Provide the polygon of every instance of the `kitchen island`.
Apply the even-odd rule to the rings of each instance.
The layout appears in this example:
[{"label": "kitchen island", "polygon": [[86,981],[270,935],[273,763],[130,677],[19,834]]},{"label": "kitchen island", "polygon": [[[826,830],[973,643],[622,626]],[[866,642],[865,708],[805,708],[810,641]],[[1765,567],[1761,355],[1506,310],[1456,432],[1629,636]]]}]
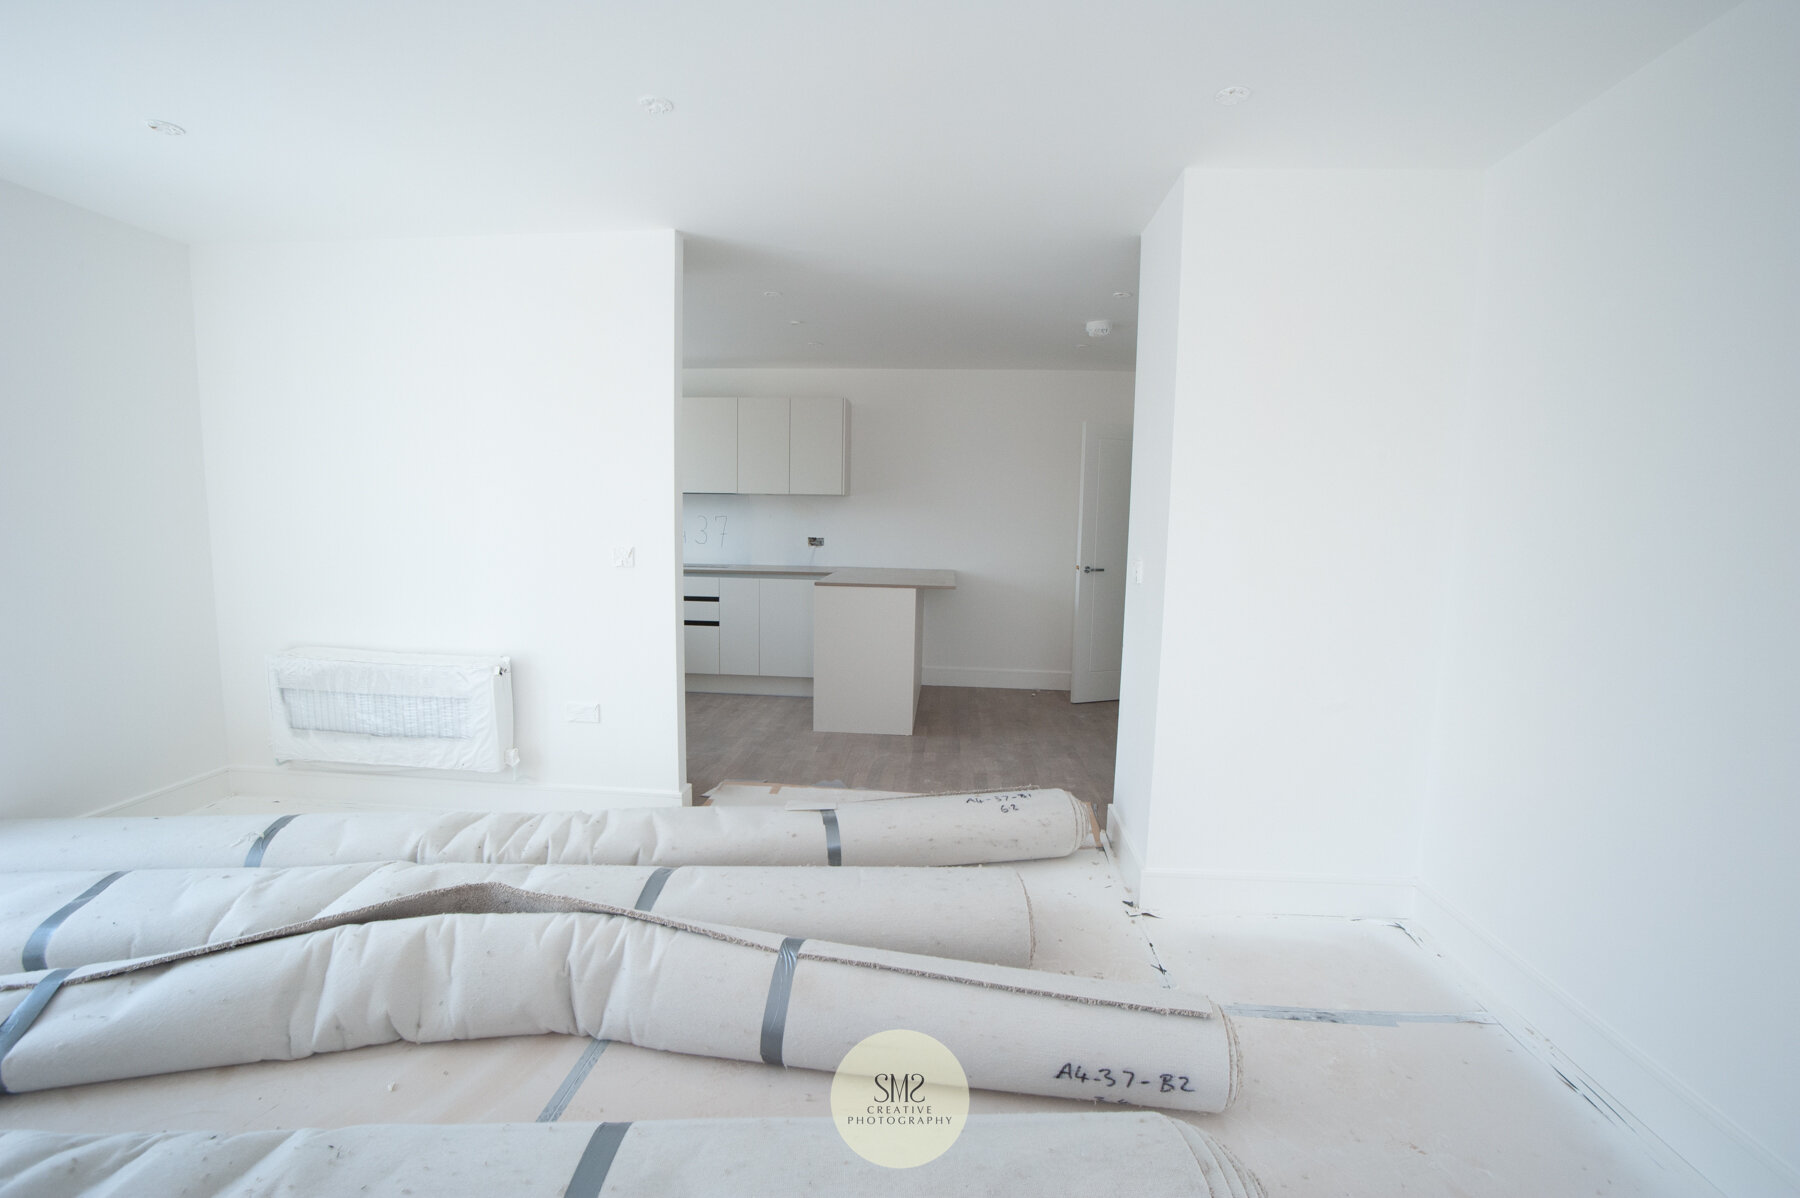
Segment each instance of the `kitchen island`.
[{"label": "kitchen island", "polygon": [[812,604],[812,666],[815,731],[912,735],[922,677],[923,608],[921,591],[954,589],[955,571],[854,567],[689,564],[683,565],[685,575],[770,579],[810,579]]},{"label": "kitchen island", "polygon": [[814,731],[912,735],[922,678],[923,609],[921,591],[956,587],[954,571],[854,568],[837,570],[814,583]]}]

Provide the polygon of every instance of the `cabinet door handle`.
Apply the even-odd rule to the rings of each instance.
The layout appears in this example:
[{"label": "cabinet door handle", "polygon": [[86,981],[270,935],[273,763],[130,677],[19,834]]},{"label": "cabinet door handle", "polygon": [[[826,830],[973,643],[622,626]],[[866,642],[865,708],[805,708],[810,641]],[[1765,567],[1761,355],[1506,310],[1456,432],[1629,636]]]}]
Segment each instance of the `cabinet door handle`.
[{"label": "cabinet door handle", "polygon": [[1104,572],[1104,567],[1082,566],[1080,568],[1083,573],[1093,573]]}]

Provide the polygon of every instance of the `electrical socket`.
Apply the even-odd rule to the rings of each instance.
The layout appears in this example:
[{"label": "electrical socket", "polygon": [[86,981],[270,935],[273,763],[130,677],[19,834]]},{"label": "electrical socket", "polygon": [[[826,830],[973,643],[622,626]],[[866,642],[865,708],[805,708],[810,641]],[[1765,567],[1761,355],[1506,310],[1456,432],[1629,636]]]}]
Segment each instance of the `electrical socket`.
[{"label": "electrical socket", "polygon": [[824,537],[808,536],[807,541],[808,547],[816,548],[823,547],[825,543]]}]

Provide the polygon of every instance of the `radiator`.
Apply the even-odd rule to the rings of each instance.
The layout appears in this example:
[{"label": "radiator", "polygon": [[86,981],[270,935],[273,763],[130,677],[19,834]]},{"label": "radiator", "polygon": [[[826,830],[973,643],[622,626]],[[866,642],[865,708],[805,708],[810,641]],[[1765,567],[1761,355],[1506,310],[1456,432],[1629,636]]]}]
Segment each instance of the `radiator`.
[{"label": "radiator", "polygon": [[272,743],[276,762],[311,762],[497,772],[519,761],[513,742],[510,658],[504,657],[413,655],[330,648],[299,648],[268,657]]}]

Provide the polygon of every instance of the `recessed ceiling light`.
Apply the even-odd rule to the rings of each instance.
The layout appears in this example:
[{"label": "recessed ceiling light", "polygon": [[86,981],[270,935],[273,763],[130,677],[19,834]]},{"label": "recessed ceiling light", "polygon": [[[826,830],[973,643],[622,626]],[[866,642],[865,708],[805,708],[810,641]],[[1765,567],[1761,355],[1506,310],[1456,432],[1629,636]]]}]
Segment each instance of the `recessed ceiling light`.
[{"label": "recessed ceiling light", "polygon": [[762,296],[769,299],[780,298],[782,293],[777,290],[763,290]]},{"label": "recessed ceiling light", "polygon": [[1124,290],[1119,290],[1112,293],[1112,297],[1116,299],[1127,299],[1132,297],[1132,292]]},{"label": "recessed ceiling light", "polygon": [[805,322],[799,319],[791,319],[787,322],[792,326],[796,326],[803,325]]},{"label": "recessed ceiling light", "polygon": [[1215,99],[1219,104],[1227,106],[1235,106],[1249,99],[1251,95],[1250,89],[1244,86],[1232,85],[1221,89],[1215,94]]},{"label": "recessed ceiling light", "polygon": [[181,136],[187,132],[185,128],[172,122],[158,119],[147,120],[147,127],[151,130],[169,136]]},{"label": "recessed ceiling light", "polygon": [[1087,349],[1091,348],[1091,343],[1082,342],[1084,343],[1075,343],[1075,348],[1080,349]]},{"label": "recessed ceiling light", "polygon": [[643,95],[636,102],[643,112],[653,115],[665,115],[671,113],[674,109],[674,104],[668,99],[652,95]]},{"label": "recessed ceiling light", "polygon": [[813,340],[808,342],[809,347],[818,348],[822,347],[823,343],[817,340]]}]

